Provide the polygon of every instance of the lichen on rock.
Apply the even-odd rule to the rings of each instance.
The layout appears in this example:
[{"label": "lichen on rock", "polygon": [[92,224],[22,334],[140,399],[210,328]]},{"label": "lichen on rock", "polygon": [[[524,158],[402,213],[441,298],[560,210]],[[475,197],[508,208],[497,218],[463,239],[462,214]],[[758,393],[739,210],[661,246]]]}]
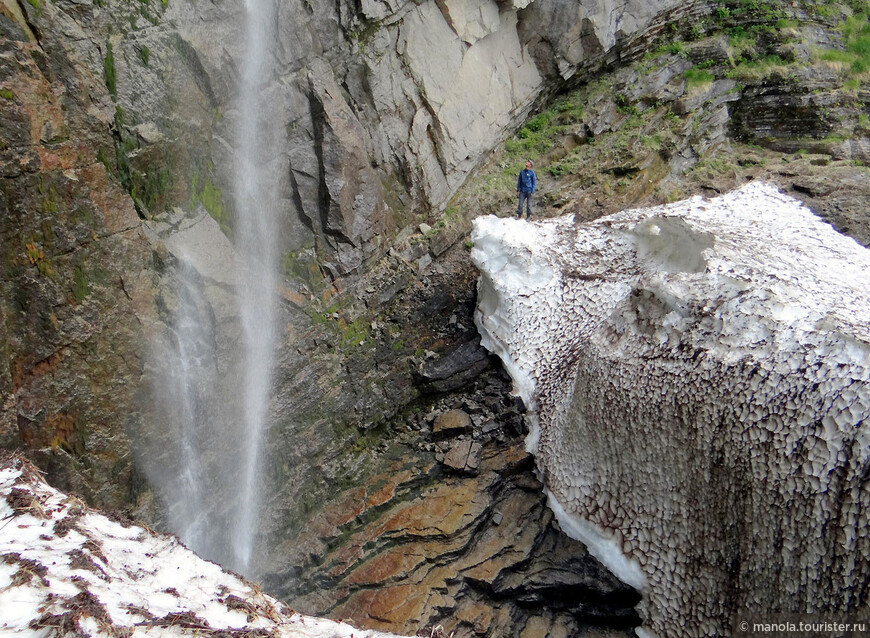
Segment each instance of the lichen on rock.
[{"label": "lichen on rock", "polygon": [[581,539],[625,581],[644,588],[644,627],[659,634],[707,635],[728,633],[735,613],[853,611],[864,605],[870,523],[866,512],[870,400],[870,252],[828,226],[799,204],[764,183],[753,183],[725,196],[615,214],[583,226],[564,219],[535,223],[484,217],[475,222],[473,259],[481,270],[477,321],[486,347],[502,356],[519,392],[534,410],[537,427],[528,440],[564,530]]}]

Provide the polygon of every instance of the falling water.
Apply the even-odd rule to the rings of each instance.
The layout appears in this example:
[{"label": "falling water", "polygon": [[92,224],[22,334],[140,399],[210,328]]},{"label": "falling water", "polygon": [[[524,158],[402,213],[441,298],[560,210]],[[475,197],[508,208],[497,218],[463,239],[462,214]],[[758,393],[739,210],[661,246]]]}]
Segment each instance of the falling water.
[{"label": "falling water", "polygon": [[[275,298],[278,258],[281,129],[275,100],[269,98],[275,0],[245,0],[245,49],[240,64],[238,95],[234,114],[236,144],[233,158],[235,215],[232,247],[203,210],[201,216],[172,222],[178,226],[165,241],[178,262],[173,289],[163,294],[166,330],[155,338],[152,375],[154,386],[153,425],[140,433],[139,461],[165,504],[168,526],[198,553],[251,577],[257,524],[263,486],[263,441],[267,433],[278,307]],[[237,316],[223,296],[233,287],[237,292]]]},{"label": "falling water", "polygon": [[[145,463],[152,481],[166,498],[169,523],[193,550],[209,553],[209,525],[206,519],[205,469],[202,463],[202,443],[210,437],[208,431],[211,420],[207,414],[216,382],[216,355],[212,340],[209,306],[202,294],[198,273],[185,256],[180,256],[174,293],[177,301],[169,323],[172,329],[167,335],[167,342],[160,344],[159,360],[165,362],[161,369],[158,394],[164,407],[171,412],[166,420],[171,428],[168,437],[171,443],[167,446],[162,439],[147,446],[149,462]],[[179,468],[173,472],[164,471],[166,467]]]},{"label": "falling water", "polygon": [[242,262],[239,299],[244,341],[243,423],[244,427],[240,460],[240,507],[233,534],[233,548],[238,569],[246,573],[250,566],[260,500],[260,468],[262,443],[267,429],[267,417],[276,333],[276,309],[274,297],[277,274],[277,182],[269,178],[268,161],[273,155],[269,150],[276,137],[269,124],[276,119],[269,117],[264,93],[272,70],[268,43],[272,42],[273,6],[270,0],[246,0],[246,39],[239,91],[239,118],[235,175],[236,233],[236,247]]}]

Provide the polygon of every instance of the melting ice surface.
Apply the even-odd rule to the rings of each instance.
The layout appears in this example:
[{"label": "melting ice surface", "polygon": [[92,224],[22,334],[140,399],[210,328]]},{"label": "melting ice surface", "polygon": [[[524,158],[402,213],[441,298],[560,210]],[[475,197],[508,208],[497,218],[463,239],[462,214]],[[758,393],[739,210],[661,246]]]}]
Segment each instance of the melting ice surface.
[{"label": "melting ice surface", "polygon": [[[727,635],[732,614],[753,609],[852,609],[870,564],[870,517],[868,511],[870,460],[870,251],[836,231],[795,200],[767,184],[753,183],[712,201],[696,198],[666,206],[626,211],[579,226],[569,219],[528,222],[489,216],[475,219],[472,258],[480,271],[476,320],[485,347],[500,355],[530,411],[532,431],[526,441],[544,478],[551,506],[565,532],[579,540],[620,578],[644,592],[640,610],[646,628],[659,635]],[[714,561],[723,554],[736,557],[727,571]]]}]

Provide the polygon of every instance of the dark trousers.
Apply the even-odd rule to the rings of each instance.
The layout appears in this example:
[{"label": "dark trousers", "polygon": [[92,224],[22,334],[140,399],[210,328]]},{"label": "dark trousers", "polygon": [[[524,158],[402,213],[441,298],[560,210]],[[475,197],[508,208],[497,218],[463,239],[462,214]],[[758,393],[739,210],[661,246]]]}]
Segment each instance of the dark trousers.
[{"label": "dark trousers", "polygon": [[522,210],[524,201],[525,201],[526,207],[527,218],[531,217],[532,210],[531,209],[532,197],[532,193],[528,192],[520,191],[518,201],[517,213],[517,217],[522,218]]}]

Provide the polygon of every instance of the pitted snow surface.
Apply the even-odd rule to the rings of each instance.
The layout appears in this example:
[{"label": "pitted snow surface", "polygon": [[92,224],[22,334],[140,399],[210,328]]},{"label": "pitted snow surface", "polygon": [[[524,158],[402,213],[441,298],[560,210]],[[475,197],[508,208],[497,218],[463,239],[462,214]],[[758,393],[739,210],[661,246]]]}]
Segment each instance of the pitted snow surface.
[{"label": "pitted snow surface", "polygon": [[736,613],[853,611],[868,604],[867,575],[870,571],[867,504],[870,500],[870,251],[838,233],[797,202],[767,184],[755,183],[711,201],[698,198],[663,207],[627,211],[579,226],[570,219],[534,222],[486,217],[475,220],[472,257],[481,272],[476,319],[486,347],[500,355],[533,415],[528,445],[534,451],[554,508],[566,532],[581,540],[620,577],[644,591],[645,629],[663,635],[727,635]]},{"label": "pitted snow surface", "polygon": [[45,484],[31,465],[18,459],[0,459],[0,634],[55,636],[214,636],[222,638],[264,636],[279,638],[389,638],[393,634],[355,629],[348,624],[299,615],[248,582],[195,555],[171,536],[158,534],[144,528],[115,522],[73,497],[66,496]]}]

